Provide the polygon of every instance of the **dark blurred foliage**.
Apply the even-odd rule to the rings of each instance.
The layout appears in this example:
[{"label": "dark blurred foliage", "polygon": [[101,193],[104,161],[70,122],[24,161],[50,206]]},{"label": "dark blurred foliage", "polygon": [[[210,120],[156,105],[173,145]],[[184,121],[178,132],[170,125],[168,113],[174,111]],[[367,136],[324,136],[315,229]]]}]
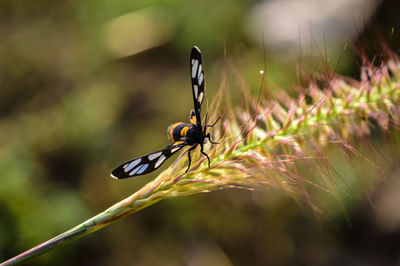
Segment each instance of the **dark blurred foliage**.
[{"label": "dark blurred foliage", "polygon": [[[80,223],[134,192],[145,183],[155,177],[156,173],[133,180],[117,181],[109,177],[109,171],[123,161],[168,145],[166,129],[173,121],[186,121],[192,104],[187,64],[191,45],[198,45],[204,53],[207,83],[207,97],[211,100],[220,84],[224,71],[224,47],[254,92],[259,88],[258,72],[264,65],[263,48],[252,42],[242,31],[242,24],[247,11],[252,5],[252,1],[159,1],[47,1],[2,0],[0,7],[0,261],[5,260]],[[230,190],[162,201],[102,230],[42,256],[29,265],[330,265],[393,265],[399,262],[400,231],[397,223],[388,229],[372,218],[376,210],[362,190],[351,191],[342,209],[334,199],[317,215],[307,206],[275,190],[267,189],[259,192]],[[120,16],[148,8],[156,8],[169,18],[157,34],[166,33],[162,46],[155,45],[136,53],[110,49],[110,39],[109,27]],[[357,47],[367,46],[367,55],[380,55],[382,40],[376,37],[380,33],[396,53],[399,48],[399,18],[395,1],[383,1],[354,43],[359,44],[343,53],[338,71],[342,74],[356,77],[360,66]],[[266,48],[270,89],[283,87],[294,88],[297,81],[295,61],[273,54]],[[139,30],[132,36],[137,41],[145,38],[150,21],[142,32],[141,25],[131,24]],[[400,176],[397,168],[384,173],[387,180]],[[370,196],[374,199],[386,194],[384,186]],[[233,99],[239,98],[240,90],[232,81]],[[357,179],[348,169],[342,176]],[[139,13],[126,19],[142,19]],[[347,164],[339,158],[336,165]],[[392,204],[400,204],[398,196]],[[122,36],[118,47],[127,35]]]}]

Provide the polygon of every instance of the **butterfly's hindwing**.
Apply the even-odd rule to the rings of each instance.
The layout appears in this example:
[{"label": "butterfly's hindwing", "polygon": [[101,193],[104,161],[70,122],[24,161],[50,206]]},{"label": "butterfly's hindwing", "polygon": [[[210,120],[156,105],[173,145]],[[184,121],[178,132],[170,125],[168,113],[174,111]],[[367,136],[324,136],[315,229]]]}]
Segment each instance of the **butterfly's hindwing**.
[{"label": "butterfly's hindwing", "polygon": [[201,119],[200,115],[201,109],[201,105],[203,101],[205,92],[205,86],[204,73],[202,61],[202,55],[200,50],[195,46],[191,50],[190,65],[190,71],[192,84],[192,88],[194,104],[194,108],[196,116],[196,121],[198,125],[201,125]]},{"label": "butterfly's hindwing", "polygon": [[197,124],[196,113],[194,110],[191,110],[189,118],[191,123],[193,124]]},{"label": "butterfly's hindwing", "polygon": [[112,170],[111,176],[117,179],[121,179],[143,175],[151,172],[157,169],[171,156],[185,145],[182,143],[175,143],[171,144],[164,149],[163,150],[148,154],[144,156],[133,159],[121,165],[113,171]]}]

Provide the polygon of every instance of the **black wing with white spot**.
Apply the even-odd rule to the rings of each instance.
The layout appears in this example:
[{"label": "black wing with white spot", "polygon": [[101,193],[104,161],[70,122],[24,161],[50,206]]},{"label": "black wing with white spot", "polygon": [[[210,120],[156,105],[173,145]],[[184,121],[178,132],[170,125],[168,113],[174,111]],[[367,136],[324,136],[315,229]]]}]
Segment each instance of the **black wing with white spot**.
[{"label": "black wing with white spot", "polygon": [[194,46],[192,49],[190,59],[190,71],[192,84],[192,88],[194,104],[194,108],[196,116],[196,123],[201,126],[201,119],[200,115],[201,111],[201,105],[203,101],[205,92],[205,86],[204,73],[202,61],[202,56],[201,52],[198,47]]},{"label": "black wing with white spot", "polygon": [[171,144],[162,150],[148,154],[144,156],[136,158],[124,163],[111,172],[111,177],[118,179],[123,179],[137,176],[144,175],[153,171],[157,169],[171,156],[185,146],[184,144]]}]

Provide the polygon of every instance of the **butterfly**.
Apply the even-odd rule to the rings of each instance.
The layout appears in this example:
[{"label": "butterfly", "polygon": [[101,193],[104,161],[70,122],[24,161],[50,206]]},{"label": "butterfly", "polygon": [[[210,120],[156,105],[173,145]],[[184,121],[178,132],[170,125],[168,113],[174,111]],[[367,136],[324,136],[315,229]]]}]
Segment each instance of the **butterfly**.
[{"label": "butterfly", "polygon": [[161,150],[139,157],[133,159],[124,163],[111,172],[111,177],[118,179],[123,179],[147,174],[156,170],[170,157],[175,153],[184,147],[191,146],[182,156],[186,153],[188,154],[188,166],[186,172],[190,169],[191,161],[191,152],[200,144],[200,152],[207,157],[209,168],[210,166],[210,158],[204,151],[204,144],[207,139],[213,144],[219,144],[211,140],[210,133],[207,133],[207,128],[212,127],[217,123],[220,117],[212,124],[207,124],[208,108],[208,103],[204,127],[201,123],[201,106],[204,99],[205,91],[205,83],[204,70],[202,62],[202,54],[198,47],[194,46],[191,51],[190,60],[190,72],[194,105],[194,110],[191,110],[189,118],[191,123],[178,122],[173,124],[168,128],[167,132],[170,139],[173,143]]}]

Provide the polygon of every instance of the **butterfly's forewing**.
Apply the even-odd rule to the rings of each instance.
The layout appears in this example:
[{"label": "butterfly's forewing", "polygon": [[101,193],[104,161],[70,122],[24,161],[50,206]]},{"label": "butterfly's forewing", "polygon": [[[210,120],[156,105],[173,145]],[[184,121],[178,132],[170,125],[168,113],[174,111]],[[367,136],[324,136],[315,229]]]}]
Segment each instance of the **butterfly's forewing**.
[{"label": "butterfly's forewing", "polygon": [[143,175],[147,174],[157,169],[171,156],[185,146],[184,144],[179,144],[175,143],[168,145],[165,149],[142,156],[131,160],[126,162],[115,169],[111,172],[111,177],[118,179],[123,179]]},{"label": "butterfly's forewing", "polygon": [[196,123],[201,126],[201,115],[200,117],[201,109],[201,105],[203,101],[205,92],[205,83],[203,66],[202,61],[202,55],[200,50],[195,45],[192,49],[190,59],[190,72],[192,84],[192,88],[194,104],[194,109],[196,117]]},{"label": "butterfly's forewing", "polygon": [[[122,179],[132,177],[143,175],[154,171],[160,167],[167,159],[180,149],[188,144],[183,140],[181,142],[180,138],[174,139],[175,135],[171,133],[176,133],[174,129],[170,127],[168,135],[173,136],[172,141],[180,140],[168,146],[162,150],[148,154],[144,156],[138,157],[122,164],[111,173],[111,177],[118,179]],[[190,59],[190,72],[192,84],[192,89],[194,104],[194,110],[189,117],[192,124],[198,124],[201,128],[201,106],[204,99],[205,89],[204,71],[203,68],[201,51],[195,46],[192,49]],[[181,130],[179,135],[183,136]],[[186,123],[176,123],[181,125]]]}]

